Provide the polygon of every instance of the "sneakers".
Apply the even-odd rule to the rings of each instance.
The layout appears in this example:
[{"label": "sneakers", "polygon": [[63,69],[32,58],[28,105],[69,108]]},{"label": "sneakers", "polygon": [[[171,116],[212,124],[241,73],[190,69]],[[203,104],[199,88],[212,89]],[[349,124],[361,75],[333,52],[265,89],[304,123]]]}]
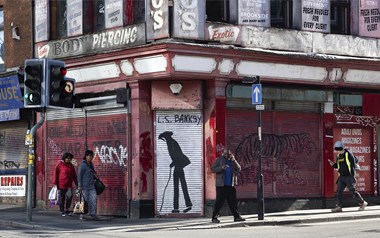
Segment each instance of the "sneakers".
[{"label": "sneakers", "polygon": [[241,222],[247,220],[244,218],[240,217],[236,217],[235,219],[234,217],[234,222]]},{"label": "sneakers", "polygon": [[68,211],[67,211],[64,213],[68,216],[72,216],[72,212]]},{"label": "sneakers", "polygon": [[339,206],[334,207],[336,208],[331,209],[331,212],[335,213],[340,212],[342,212],[342,208]]},{"label": "sneakers", "polygon": [[361,211],[364,211],[366,207],[368,204],[366,201],[363,201],[360,205],[359,209],[357,210]]},{"label": "sneakers", "polygon": [[86,220],[86,219],[85,215],[81,214],[80,213],[80,218],[78,219],[82,220]]},{"label": "sneakers", "polygon": [[62,212],[61,211],[61,216],[64,217],[66,216],[66,213]]},{"label": "sneakers", "polygon": [[212,218],[212,223],[220,223],[220,220],[215,217],[216,218]]},{"label": "sneakers", "polygon": [[183,213],[187,213],[188,212],[192,209],[192,206],[191,206],[187,207],[187,208],[183,210]]},{"label": "sneakers", "polygon": [[174,209],[173,208],[172,213],[179,213],[181,211],[178,209]]}]

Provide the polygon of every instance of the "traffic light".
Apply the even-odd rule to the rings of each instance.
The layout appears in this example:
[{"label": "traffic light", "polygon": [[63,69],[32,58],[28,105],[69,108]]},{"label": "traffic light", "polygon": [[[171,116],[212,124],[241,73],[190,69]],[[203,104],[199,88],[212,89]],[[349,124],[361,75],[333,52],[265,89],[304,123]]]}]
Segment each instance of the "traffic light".
[{"label": "traffic light", "polygon": [[70,78],[66,78],[67,71],[65,67],[65,63],[63,61],[53,60],[47,60],[47,89],[46,106],[53,108],[73,108],[75,101],[75,80]]},{"label": "traffic light", "polygon": [[45,62],[47,62],[43,59],[25,59],[24,72],[24,108],[38,108],[45,107]]}]

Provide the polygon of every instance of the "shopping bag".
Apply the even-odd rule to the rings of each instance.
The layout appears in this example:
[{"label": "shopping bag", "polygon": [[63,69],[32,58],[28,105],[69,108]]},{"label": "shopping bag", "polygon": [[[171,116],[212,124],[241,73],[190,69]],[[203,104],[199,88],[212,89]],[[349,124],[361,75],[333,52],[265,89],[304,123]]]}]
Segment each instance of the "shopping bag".
[{"label": "shopping bag", "polygon": [[97,178],[94,183],[97,195],[99,195],[103,193],[106,187],[102,181],[98,178]]},{"label": "shopping bag", "polygon": [[73,213],[76,214],[86,214],[88,211],[88,203],[86,202],[85,201],[81,193],[80,195],[80,200],[75,203]]},{"label": "shopping bag", "polygon": [[48,199],[51,200],[57,200],[58,198],[58,189],[56,185],[54,185],[51,190],[50,190]]}]

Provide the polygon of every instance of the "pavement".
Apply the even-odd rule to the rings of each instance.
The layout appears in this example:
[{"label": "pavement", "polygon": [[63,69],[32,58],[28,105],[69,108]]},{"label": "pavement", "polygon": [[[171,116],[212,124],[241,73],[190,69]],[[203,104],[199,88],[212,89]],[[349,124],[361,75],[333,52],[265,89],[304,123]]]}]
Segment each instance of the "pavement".
[{"label": "pavement", "polygon": [[330,209],[299,210],[271,213],[264,213],[264,220],[258,220],[257,214],[247,215],[241,215],[247,220],[243,222],[233,222],[233,216],[222,216],[218,219],[222,222],[218,224],[212,223],[210,218],[201,217],[199,218],[158,218],[130,219],[123,217],[99,216],[100,220],[87,220],[85,221],[79,220],[79,215],[72,214],[72,216],[61,217],[59,211],[32,209],[32,220],[27,222],[27,212],[25,207],[19,207],[12,205],[0,204],[0,226],[28,229],[45,229],[61,231],[80,230],[121,230],[127,232],[151,231],[160,230],[168,230],[211,229],[254,226],[265,226],[287,225],[309,223],[329,222],[362,219],[380,218],[380,205],[368,206],[365,211],[358,211],[358,207],[352,207],[344,208],[342,213],[331,213]]}]

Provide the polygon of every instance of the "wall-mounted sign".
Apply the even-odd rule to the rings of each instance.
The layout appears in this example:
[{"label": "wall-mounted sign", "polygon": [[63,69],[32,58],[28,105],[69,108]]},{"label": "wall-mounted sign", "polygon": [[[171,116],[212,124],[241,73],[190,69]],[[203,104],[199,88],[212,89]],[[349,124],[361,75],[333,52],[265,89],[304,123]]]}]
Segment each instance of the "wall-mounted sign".
[{"label": "wall-mounted sign", "polygon": [[20,118],[20,109],[11,109],[7,110],[0,110],[0,122],[2,121],[6,121],[19,120]]},{"label": "wall-mounted sign", "polygon": [[35,9],[34,13],[35,19],[34,25],[36,26],[34,28],[35,42],[45,41],[48,40],[48,36],[49,32],[48,27],[49,18],[48,17],[49,1],[47,0],[35,0]]},{"label": "wall-mounted sign", "polygon": [[147,19],[146,23],[147,31],[147,40],[151,40],[169,37],[169,32],[168,7],[168,0],[148,0],[147,3],[146,19]]},{"label": "wall-mounted sign", "polygon": [[16,197],[25,196],[26,194],[26,176],[24,175],[8,175],[4,176],[0,176],[0,197]]},{"label": "wall-mounted sign", "polygon": [[118,27],[123,25],[123,0],[105,0],[105,25],[107,29],[115,27]]},{"label": "wall-mounted sign", "polygon": [[205,39],[208,40],[217,41],[222,43],[231,44],[239,44],[240,38],[241,27],[239,26],[220,24],[206,24],[207,30],[206,29]]},{"label": "wall-mounted sign", "polygon": [[82,0],[67,0],[67,36],[74,36],[83,34],[83,4]]},{"label": "wall-mounted sign", "polygon": [[18,77],[17,75],[13,75],[13,76],[2,78],[0,78],[0,110],[13,109],[23,108],[22,97],[18,81]]},{"label": "wall-mounted sign", "polygon": [[330,31],[330,0],[302,0],[302,23],[301,30],[329,33]]},{"label": "wall-mounted sign", "polygon": [[196,0],[179,0],[173,2],[173,16],[174,20],[173,29],[173,36],[179,38],[200,39],[204,39],[205,17],[205,6],[204,1]]},{"label": "wall-mounted sign", "polygon": [[94,34],[84,35],[77,37],[55,41],[51,41],[45,44],[37,44],[35,55],[39,58],[60,58],[90,53],[94,53],[116,49],[124,48],[137,45],[145,44],[146,40],[145,35],[145,24],[141,23],[142,24],[131,25],[123,28],[119,28],[105,31]]},{"label": "wall-mounted sign", "polygon": [[380,19],[380,0],[362,0],[360,1],[359,18],[359,35],[362,36],[374,37],[379,38],[380,36],[380,25],[379,27]]},{"label": "wall-mounted sign", "polygon": [[239,0],[238,5],[238,24],[241,25],[247,25],[265,27],[270,27],[270,0]]}]

